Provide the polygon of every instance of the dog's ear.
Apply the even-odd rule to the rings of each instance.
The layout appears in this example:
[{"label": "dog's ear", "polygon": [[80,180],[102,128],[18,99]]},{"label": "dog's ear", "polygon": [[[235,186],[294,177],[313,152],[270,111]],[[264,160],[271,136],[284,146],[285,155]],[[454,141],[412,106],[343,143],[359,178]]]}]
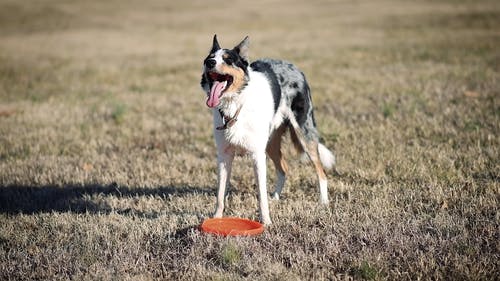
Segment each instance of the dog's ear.
[{"label": "dog's ear", "polygon": [[209,52],[211,53],[215,53],[217,50],[221,49],[219,44],[217,40],[217,35],[215,34],[213,38],[213,42],[211,51]]},{"label": "dog's ear", "polygon": [[247,35],[238,45],[233,48],[234,51],[239,54],[242,59],[246,61],[248,61],[249,45],[249,38]]}]

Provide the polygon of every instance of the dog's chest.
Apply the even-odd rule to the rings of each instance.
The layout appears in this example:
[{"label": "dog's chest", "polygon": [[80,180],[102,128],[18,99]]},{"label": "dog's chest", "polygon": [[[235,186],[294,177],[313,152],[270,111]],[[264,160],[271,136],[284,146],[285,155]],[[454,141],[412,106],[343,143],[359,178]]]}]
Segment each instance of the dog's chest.
[{"label": "dog's chest", "polygon": [[226,141],[238,147],[251,151],[265,147],[269,136],[270,118],[265,118],[266,116],[254,111],[243,111],[240,115],[234,125],[223,131],[224,137]]},{"label": "dog's chest", "polygon": [[[274,113],[274,104],[271,91],[266,79],[261,75],[252,73],[251,76],[252,79],[245,90],[240,94],[242,95],[239,103],[233,107],[229,114],[233,116],[238,106],[241,106],[241,110],[238,115],[233,125],[222,131],[225,140],[231,144],[242,148],[246,150],[253,151],[264,149],[266,147],[273,121]],[[219,113],[217,117],[218,122],[222,122],[222,118]]]}]

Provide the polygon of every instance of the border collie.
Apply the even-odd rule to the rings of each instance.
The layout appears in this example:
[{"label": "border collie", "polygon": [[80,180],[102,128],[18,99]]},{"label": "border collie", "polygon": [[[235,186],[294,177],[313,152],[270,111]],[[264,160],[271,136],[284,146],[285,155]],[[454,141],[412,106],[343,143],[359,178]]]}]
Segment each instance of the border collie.
[{"label": "border collie", "polygon": [[327,180],[324,168],[329,169],[335,165],[335,158],[331,151],[319,142],[319,135],[314,118],[312,101],[309,86],[303,73],[294,65],[283,60],[261,59],[250,63],[248,58],[249,44],[248,36],[240,43],[232,49],[220,48],[216,34],[213,39],[212,48],[203,63],[203,72],[201,80],[201,86],[207,96],[206,105],[213,110],[214,135],[217,148],[218,188],[216,206],[214,217],[222,217],[223,213],[226,188],[228,188],[234,154],[248,153],[254,161],[254,169],[259,193],[260,221],[265,224],[271,224],[266,183],[266,154],[271,158],[276,168],[277,178],[273,198],[279,199],[284,185],[288,168],[281,151],[282,138],[288,129],[294,145],[299,152],[305,152],[313,164],[319,179],[320,203],[328,204]]}]

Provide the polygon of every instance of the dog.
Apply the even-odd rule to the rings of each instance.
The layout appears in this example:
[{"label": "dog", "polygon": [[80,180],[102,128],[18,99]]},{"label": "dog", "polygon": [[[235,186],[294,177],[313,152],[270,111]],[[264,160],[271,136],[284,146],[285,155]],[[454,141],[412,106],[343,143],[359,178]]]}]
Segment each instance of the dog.
[{"label": "dog", "polygon": [[203,62],[203,71],[200,84],[206,95],[206,104],[213,112],[214,136],[217,148],[218,188],[216,206],[214,217],[222,217],[226,190],[229,186],[229,182],[234,156],[243,152],[250,155],[254,163],[254,170],[258,187],[260,218],[261,222],[267,225],[271,224],[266,183],[266,155],[271,158],[276,168],[277,178],[273,198],[279,199],[284,186],[288,167],[281,150],[282,138],[289,130],[292,142],[298,151],[306,154],[313,164],[319,180],[320,203],[328,204],[327,180],[325,169],[331,169],[335,164],[335,155],[320,142],[314,116],[310,88],[303,73],[294,65],[286,61],[271,59],[262,59],[250,62],[248,57],[249,47],[249,40],[248,36],[232,49],[221,48],[214,34],[211,50]]}]

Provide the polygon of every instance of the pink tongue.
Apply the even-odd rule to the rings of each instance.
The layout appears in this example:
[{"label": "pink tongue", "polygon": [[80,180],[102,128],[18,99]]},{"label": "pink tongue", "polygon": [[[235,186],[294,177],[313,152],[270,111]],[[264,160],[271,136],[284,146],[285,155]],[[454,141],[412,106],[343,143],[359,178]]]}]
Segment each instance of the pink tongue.
[{"label": "pink tongue", "polygon": [[206,103],[208,107],[212,108],[218,105],[219,103],[219,99],[223,90],[225,89],[227,82],[227,81],[222,82],[216,81],[214,81],[211,89]]}]

